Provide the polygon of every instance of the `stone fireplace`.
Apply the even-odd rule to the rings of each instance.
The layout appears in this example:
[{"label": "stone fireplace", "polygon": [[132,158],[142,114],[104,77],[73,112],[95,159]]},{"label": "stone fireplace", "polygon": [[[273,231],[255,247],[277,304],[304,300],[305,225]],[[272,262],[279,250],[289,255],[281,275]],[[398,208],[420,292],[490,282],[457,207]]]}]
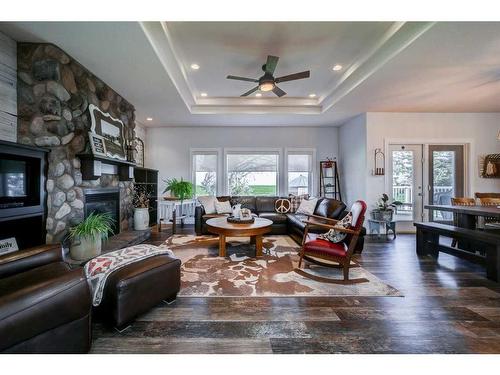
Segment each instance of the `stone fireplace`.
[{"label": "stone fireplace", "polygon": [[18,101],[18,142],[50,149],[48,164],[46,189],[48,194],[47,202],[46,239],[47,243],[56,243],[62,240],[71,226],[83,220],[95,196],[86,192],[102,189],[112,189],[118,196],[117,209],[117,232],[132,228],[133,210],[132,204],[133,190],[133,181],[120,181],[118,174],[109,172],[94,180],[84,180],[81,169],[82,163],[77,154],[91,152],[88,137],[91,121],[88,105],[93,104],[101,110],[122,121],[125,127],[124,134],[126,141],[131,143],[135,138],[135,120],[134,107],[101,80],[59,48],[51,44],[18,43]]}]

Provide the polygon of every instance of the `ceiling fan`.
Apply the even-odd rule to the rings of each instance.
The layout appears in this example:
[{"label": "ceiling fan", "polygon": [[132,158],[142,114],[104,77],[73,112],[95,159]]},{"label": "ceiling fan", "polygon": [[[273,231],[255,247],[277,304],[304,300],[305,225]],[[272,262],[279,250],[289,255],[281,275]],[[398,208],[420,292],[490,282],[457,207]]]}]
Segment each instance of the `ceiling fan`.
[{"label": "ceiling fan", "polygon": [[273,75],[280,57],[268,55],[266,63],[261,67],[265,74],[258,79],[229,75],[228,74],[227,79],[245,81],[258,83],[258,85],[250,90],[241,95],[241,97],[245,97],[253,93],[258,90],[265,92],[271,91],[279,97],[286,95],[286,92],[280,89],[276,84],[283,82],[296,80],[310,77],[310,71],[305,71],[284,76],[275,78]]}]

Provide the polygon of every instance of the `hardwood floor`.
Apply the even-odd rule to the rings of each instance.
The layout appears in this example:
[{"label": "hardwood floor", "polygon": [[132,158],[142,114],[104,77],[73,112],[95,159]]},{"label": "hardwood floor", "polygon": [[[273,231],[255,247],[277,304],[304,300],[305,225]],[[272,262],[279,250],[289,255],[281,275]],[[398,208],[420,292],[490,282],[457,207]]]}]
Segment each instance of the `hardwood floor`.
[{"label": "hardwood floor", "polygon": [[[453,257],[441,254],[437,263],[430,258],[420,259],[415,255],[414,235],[400,235],[393,243],[367,242],[362,255],[357,258],[361,265],[387,283],[400,290],[406,297],[234,298],[179,298],[171,305],[162,305],[140,318],[126,331],[119,333],[98,323],[94,323],[92,352],[97,353],[500,353],[500,284],[485,279],[485,269]],[[149,243],[162,244],[169,232],[153,233]],[[185,227],[184,233],[193,233],[193,227]]]}]

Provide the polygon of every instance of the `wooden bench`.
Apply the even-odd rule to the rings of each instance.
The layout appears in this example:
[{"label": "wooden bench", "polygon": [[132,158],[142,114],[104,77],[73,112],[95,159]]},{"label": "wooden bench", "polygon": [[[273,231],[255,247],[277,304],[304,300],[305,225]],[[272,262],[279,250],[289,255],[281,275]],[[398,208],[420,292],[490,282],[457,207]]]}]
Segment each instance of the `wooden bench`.
[{"label": "wooden bench", "polygon": [[[478,230],[473,230],[460,227],[432,222],[427,223],[413,223],[417,229],[416,251],[419,256],[430,255],[437,258],[440,252],[446,253],[486,267],[487,278],[497,282],[499,281],[500,273],[500,236],[482,231]],[[466,241],[471,244],[471,248],[479,251],[485,255],[470,251],[459,249],[444,245],[439,243],[440,236]]]}]

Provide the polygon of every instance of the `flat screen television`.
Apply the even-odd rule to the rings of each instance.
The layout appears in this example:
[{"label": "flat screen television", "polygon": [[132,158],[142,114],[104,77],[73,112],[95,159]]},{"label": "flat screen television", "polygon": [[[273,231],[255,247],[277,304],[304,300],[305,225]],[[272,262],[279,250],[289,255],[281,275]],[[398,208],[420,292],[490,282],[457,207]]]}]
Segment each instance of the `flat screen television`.
[{"label": "flat screen television", "polygon": [[40,169],[40,159],[8,154],[0,154],[0,208],[22,207],[39,204],[39,188],[40,180],[39,173],[32,173]]}]

